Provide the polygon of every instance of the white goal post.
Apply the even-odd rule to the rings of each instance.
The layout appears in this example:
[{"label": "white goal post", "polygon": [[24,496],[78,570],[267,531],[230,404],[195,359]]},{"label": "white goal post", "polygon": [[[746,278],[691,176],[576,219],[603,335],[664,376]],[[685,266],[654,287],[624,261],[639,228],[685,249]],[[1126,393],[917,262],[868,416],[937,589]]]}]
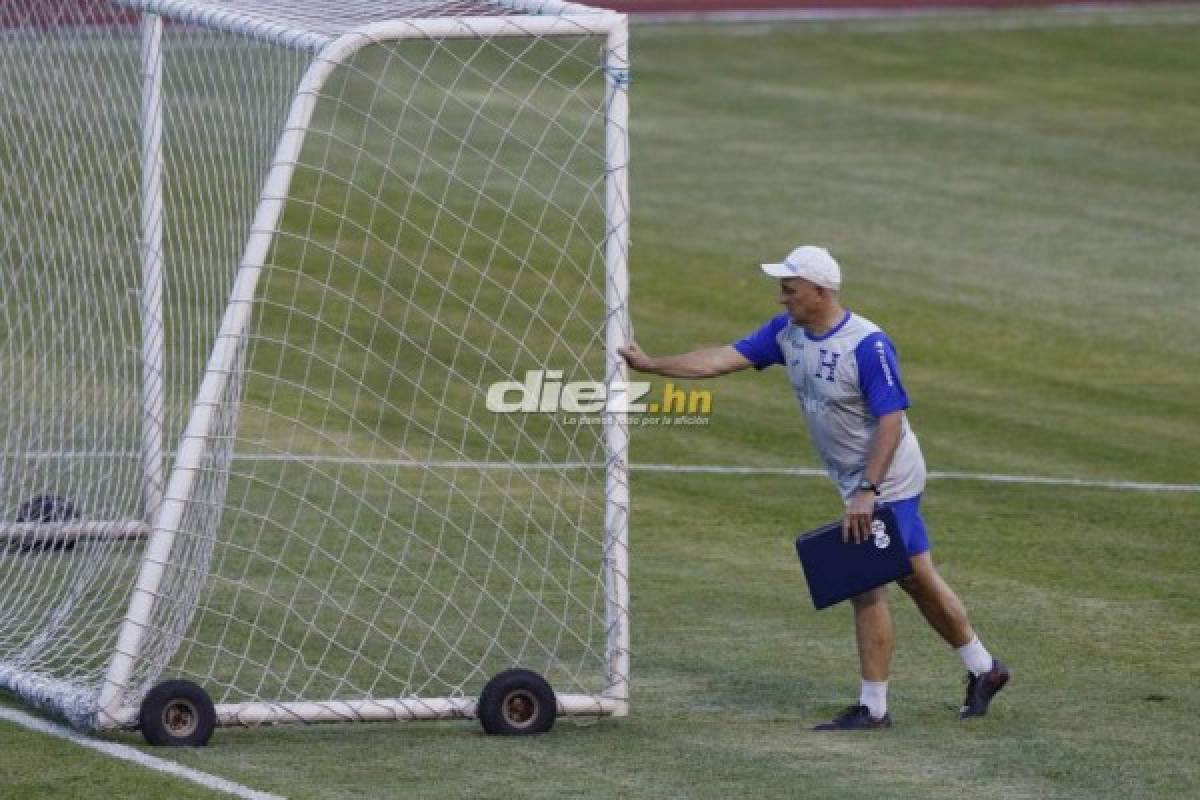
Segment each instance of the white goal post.
[{"label": "white goal post", "polygon": [[[527,668],[551,682],[558,714],[623,715],[628,711],[629,645],[627,428],[619,347],[628,340],[628,33],[624,15],[554,0],[284,2],[280,0],[20,0],[0,10],[0,314],[0,389],[14,399],[0,415],[0,686],[84,729],[144,726],[144,699],[164,679],[186,679],[213,695],[218,725],[476,716],[479,687],[507,669]],[[489,384],[550,368],[605,385],[609,404],[598,425],[582,425],[550,413],[497,414],[482,402]]]}]

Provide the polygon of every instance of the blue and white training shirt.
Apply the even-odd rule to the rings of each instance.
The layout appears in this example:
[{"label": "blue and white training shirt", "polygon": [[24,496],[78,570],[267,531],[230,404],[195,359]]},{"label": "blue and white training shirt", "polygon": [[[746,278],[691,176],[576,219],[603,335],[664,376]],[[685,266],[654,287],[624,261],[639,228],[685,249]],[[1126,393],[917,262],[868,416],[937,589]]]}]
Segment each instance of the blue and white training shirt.
[{"label": "blue and white training shirt", "polygon": [[[884,332],[871,321],[847,311],[841,322],[820,337],[810,336],[802,326],[792,323],[786,313],[777,316],[732,346],[759,370],[775,364],[785,365],[795,394],[804,411],[811,438],[828,472],[846,501],[854,494],[865,470],[871,439],[882,415],[909,408],[909,402],[901,381],[895,348]],[[912,498],[924,490],[926,468],[918,442],[905,417],[899,443],[888,472],[879,486],[883,502]]]}]

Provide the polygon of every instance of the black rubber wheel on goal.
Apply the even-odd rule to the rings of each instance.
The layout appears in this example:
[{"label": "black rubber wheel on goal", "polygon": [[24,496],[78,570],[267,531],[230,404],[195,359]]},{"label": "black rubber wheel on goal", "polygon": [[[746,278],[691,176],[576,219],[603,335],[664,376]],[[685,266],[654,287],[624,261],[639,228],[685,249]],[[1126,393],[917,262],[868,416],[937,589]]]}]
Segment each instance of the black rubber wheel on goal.
[{"label": "black rubber wheel on goal", "polygon": [[[74,521],[80,519],[80,513],[74,504],[64,497],[52,495],[37,495],[19,506],[16,519],[18,523],[50,523]],[[29,534],[20,542],[19,551],[23,553],[46,551],[72,551],[77,543],[74,539],[51,538],[47,539],[39,538],[37,534]]]},{"label": "black rubber wheel on goal", "polygon": [[60,496],[48,495],[38,495],[23,503],[18,509],[16,521],[20,523],[40,522],[47,523],[76,520],[81,516],[74,505],[67,499]]},{"label": "black rubber wheel on goal", "polygon": [[141,732],[146,741],[153,746],[205,746],[210,739],[216,726],[216,714],[214,705],[208,694],[197,684],[184,680],[172,680],[160,683],[149,692],[141,704],[139,718]]},{"label": "black rubber wheel on goal", "polygon": [[530,670],[515,668],[500,673],[491,679],[481,692],[476,713],[486,734],[501,735],[530,735],[548,732],[553,726],[557,713],[556,695],[548,682],[540,675]]}]

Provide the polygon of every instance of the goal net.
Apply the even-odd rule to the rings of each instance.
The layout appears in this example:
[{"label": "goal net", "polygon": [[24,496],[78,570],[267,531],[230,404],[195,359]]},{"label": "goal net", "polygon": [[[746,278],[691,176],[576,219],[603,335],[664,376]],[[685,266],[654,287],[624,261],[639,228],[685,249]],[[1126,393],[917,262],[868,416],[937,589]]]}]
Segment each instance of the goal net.
[{"label": "goal net", "polygon": [[[14,0],[0,7],[0,397],[0,686],[87,729],[134,725],[140,700],[161,679],[190,679],[213,695],[220,724],[471,716],[479,689],[491,676],[516,665],[537,671],[555,688],[560,713],[625,714],[628,673],[626,430],[616,347],[627,339],[627,27],[622,15],[555,1]],[[487,387],[541,369],[608,388],[603,424],[581,425],[555,413],[496,413],[486,406]]]}]

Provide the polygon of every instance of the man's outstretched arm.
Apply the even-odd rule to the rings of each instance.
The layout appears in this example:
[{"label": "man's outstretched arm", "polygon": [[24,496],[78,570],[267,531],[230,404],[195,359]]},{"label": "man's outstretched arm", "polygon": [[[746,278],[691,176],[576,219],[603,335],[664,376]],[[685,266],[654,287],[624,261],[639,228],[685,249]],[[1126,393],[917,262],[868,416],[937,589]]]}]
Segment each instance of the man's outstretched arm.
[{"label": "man's outstretched arm", "polygon": [[752,362],[739,353],[734,347],[729,345],[700,349],[673,356],[653,357],[645,354],[635,342],[617,350],[631,368],[639,372],[656,374],[668,377],[689,378],[704,378],[713,377],[745,369],[752,366]]}]

